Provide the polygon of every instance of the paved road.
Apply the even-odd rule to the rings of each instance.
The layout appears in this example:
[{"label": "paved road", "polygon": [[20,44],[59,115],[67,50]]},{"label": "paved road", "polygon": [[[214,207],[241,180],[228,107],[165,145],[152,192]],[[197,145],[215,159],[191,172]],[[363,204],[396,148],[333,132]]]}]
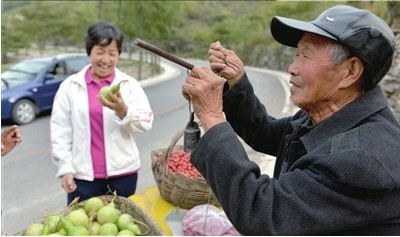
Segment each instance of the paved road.
[{"label": "paved road", "polygon": [[[56,169],[50,158],[49,143],[49,114],[44,114],[31,124],[21,126],[23,141],[15,150],[1,160],[2,166],[1,172],[2,184],[1,192],[2,224],[2,231],[9,233],[15,233],[25,228],[28,224],[32,223],[47,214],[61,210],[66,206],[66,193],[60,188],[59,181],[55,177]],[[188,104],[181,95],[181,85],[186,75],[187,70],[165,62],[166,74],[143,82],[143,86],[152,106],[155,116],[152,130],[146,133],[137,135],[137,142],[142,155],[142,169],[139,175],[138,193],[155,184],[151,169],[150,152],[155,149],[167,147],[175,134],[186,125],[189,118]],[[268,109],[272,115],[279,116],[290,113],[287,95],[287,79],[285,74],[271,71],[252,68],[247,68],[256,92],[262,101],[268,104]],[[204,65],[204,62],[197,60],[188,60],[195,65]]]}]

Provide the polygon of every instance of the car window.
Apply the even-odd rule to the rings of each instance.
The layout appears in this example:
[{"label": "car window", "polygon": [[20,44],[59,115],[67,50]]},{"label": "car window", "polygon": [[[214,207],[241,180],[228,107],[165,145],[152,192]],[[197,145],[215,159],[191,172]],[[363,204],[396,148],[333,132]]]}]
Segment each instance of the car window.
[{"label": "car window", "polygon": [[33,79],[38,72],[39,72],[46,66],[47,62],[43,61],[24,61],[22,62],[17,64],[13,66],[8,70],[1,74],[1,78],[3,79],[15,81],[29,81]]},{"label": "car window", "polygon": [[68,75],[75,73],[79,71],[84,67],[89,64],[89,61],[87,57],[76,57],[78,58],[68,59],[65,61]]},{"label": "car window", "polygon": [[56,63],[52,69],[51,67],[51,71],[50,73],[55,75],[55,77],[60,77],[65,76],[67,72],[66,71],[66,65],[64,61],[60,61]]},{"label": "car window", "polygon": [[10,70],[15,71],[19,71],[28,73],[35,74],[39,73],[48,63],[49,62],[41,61],[24,61],[22,62],[17,64],[13,66],[12,66]]}]

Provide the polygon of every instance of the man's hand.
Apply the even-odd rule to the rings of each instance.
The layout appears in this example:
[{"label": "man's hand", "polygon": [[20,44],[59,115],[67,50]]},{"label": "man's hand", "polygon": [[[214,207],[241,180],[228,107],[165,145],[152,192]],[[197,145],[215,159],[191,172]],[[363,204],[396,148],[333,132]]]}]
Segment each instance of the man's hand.
[{"label": "man's hand", "polygon": [[236,83],[242,77],[244,73],[244,65],[243,63],[233,50],[226,49],[221,45],[219,41],[211,44],[208,53],[209,57],[210,67],[215,73],[222,77],[226,79],[228,83],[231,89]]},{"label": "man's hand", "polygon": [[202,125],[205,131],[217,124],[225,121],[222,109],[222,97],[223,87],[226,80],[213,73],[210,69],[206,67],[195,67],[188,75],[185,82],[182,87],[182,92],[185,98],[189,100],[193,104],[194,110]]},{"label": "man's hand", "polygon": [[77,188],[75,183],[73,174],[69,173],[64,175],[61,177],[61,186],[67,193],[71,193],[77,189],[75,188]]},{"label": "man's hand", "polygon": [[3,156],[7,154],[12,150],[13,150],[15,146],[21,142],[21,134],[18,126],[16,125],[14,125],[10,127],[5,129],[2,133],[1,136],[1,156]]},{"label": "man's hand", "polygon": [[103,95],[99,95],[99,100],[102,105],[107,107],[115,111],[116,115],[121,119],[123,119],[126,115],[127,111],[127,107],[119,92],[115,94],[109,92],[109,95],[111,99],[111,101],[107,100]]}]

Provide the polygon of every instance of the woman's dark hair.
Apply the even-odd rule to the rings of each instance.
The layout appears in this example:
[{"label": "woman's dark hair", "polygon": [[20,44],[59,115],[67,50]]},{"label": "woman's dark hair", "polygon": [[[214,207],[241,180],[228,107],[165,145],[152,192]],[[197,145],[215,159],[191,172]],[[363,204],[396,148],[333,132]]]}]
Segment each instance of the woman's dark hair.
[{"label": "woman's dark hair", "polygon": [[103,21],[99,21],[89,27],[87,33],[85,40],[85,44],[87,55],[89,56],[92,49],[95,45],[106,46],[110,44],[114,40],[116,40],[118,51],[120,55],[122,50],[123,36],[120,30],[115,26],[109,23]]}]

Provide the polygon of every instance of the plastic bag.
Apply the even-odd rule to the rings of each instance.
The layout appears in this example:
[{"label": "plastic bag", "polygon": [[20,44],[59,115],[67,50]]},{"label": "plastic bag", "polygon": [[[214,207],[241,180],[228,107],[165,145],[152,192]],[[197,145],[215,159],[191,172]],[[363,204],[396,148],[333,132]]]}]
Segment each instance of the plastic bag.
[{"label": "plastic bag", "polygon": [[232,224],[227,217],[224,211],[220,210],[216,206],[208,204],[204,204],[195,207],[189,210],[185,215],[182,221],[182,225],[183,233],[187,236],[237,236],[241,234],[234,228]]}]

